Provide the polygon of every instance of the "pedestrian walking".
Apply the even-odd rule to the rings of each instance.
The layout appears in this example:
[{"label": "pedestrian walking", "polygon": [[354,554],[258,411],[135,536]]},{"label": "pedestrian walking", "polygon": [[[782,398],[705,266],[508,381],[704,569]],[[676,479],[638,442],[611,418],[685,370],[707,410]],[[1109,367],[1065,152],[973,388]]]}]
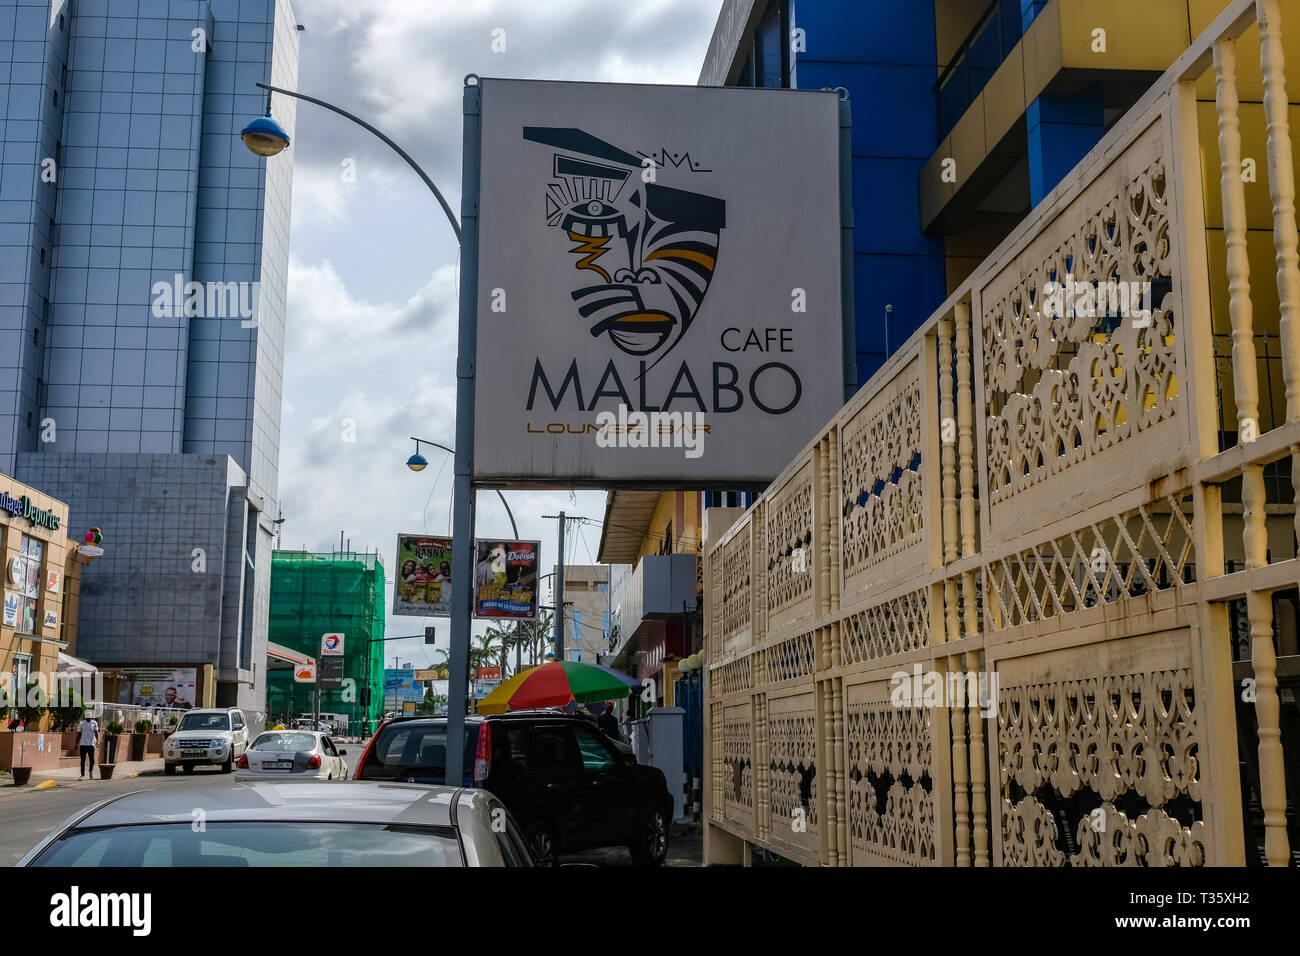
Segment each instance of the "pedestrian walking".
[{"label": "pedestrian walking", "polygon": [[94,780],[95,755],[99,734],[99,724],[91,717],[85,714],[79,726],[80,738],[80,779],[86,779],[86,767],[88,762],[90,778]]},{"label": "pedestrian walking", "polygon": [[618,720],[614,714],[614,706],[612,701],[606,701],[604,712],[598,717],[597,724],[600,730],[608,737],[615,740],[621,739]]}]

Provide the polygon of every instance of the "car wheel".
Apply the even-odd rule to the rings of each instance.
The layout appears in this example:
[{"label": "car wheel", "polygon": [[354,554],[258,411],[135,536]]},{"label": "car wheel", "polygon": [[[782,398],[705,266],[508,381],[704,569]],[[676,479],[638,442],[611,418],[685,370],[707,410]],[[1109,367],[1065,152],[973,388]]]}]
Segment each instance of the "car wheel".
[{"label": "car wheel", "polygon": [[186,774],[189,774],[193,772],[195,768],[195,764],[184,764],[183,769]]},{"label": "car wheel", "polygon": [[176,771],[176,764],[172,763],[166,763],[165,766],[165,775],[171,776],[175,775]]},{"label": "car wheel", "polygon": [[663,864],[667,856],[668,838],[668,818],[665,812],[660,806],[651,804],[644,808],[638,816],[638,824],[631,842],[628,847],[635,866],[658,866]]},{"label": "car wheel", "polygon": [[527,828],[526,835],[528,845],[533,857],[535,865],[539,867],[558,867],[558,862],[552,828],[546,823],[535,823]]},{"label": "car wheel", "polygon": [[231,772],[233,766],[234,756],[234,747],[232,744],[230,756],[220,765],[222,774],[227,774]]}]

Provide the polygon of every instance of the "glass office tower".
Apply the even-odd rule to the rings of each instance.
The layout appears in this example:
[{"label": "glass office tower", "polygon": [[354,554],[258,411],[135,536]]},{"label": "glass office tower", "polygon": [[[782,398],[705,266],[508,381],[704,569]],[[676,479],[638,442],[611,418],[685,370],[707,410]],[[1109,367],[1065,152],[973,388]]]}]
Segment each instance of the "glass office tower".
[{"label": "glass office tower", "polygon": [[[102,529],[105,552],[84,574],[78,654],[100,666],[215,667],[214,702],[262,709],[270,560],[276,497],[292,162],[291,150],[268,162],[247,152],[237,134],[244,124],[266,108],[259,81],[294,89],[298,71],[298,34],[289,0],[0,0],[0,469],[69,503],[71,536],[94,524]],[[293,134],[293,100],[278,97],[275,118]]]}]

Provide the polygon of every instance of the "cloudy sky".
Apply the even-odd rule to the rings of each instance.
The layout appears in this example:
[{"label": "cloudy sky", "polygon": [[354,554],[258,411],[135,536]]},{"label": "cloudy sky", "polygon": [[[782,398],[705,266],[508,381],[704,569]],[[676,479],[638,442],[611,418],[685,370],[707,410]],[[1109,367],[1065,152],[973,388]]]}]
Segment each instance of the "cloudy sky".
[{"label": "cloudy sky", "polygon": [[[296,137],[280,484],[284,516],[282,547],[327,551],[338,545],[340,529],[355,550],[377,549],[385,565],[390,607],[396,533],[403,531],[450,532],[451,456],[426,448],[431,467],[417,475],[403,466],[413,450],[412,435],[454,446],[457,247],[450,227],[425,185],[384,143],[335,114],[305,103],[299,105]],[[582,0],[293,0],[301,38],[299,89],[364,117],[404,147],[433,178],[458,213],[460,198],[462,84],[467,73],[496,77],[695,84],[722,0],[645,0],[624,4]],[[579,530],[571,525],[566,556],[569,563],[595,563],[604,492],[507,492],[522,537],[542,539],[544,572],[556,561],[556,522],[540,518],[563,509],[598,522]],[[509,535],[508,520],[495,494],[479,494],[478,531],[483,536]],[[387,635],[421,634],[426,623],[438,625],[439,646],[446,646],[448,621],[389,616]],[[428,662],[422,641],[387,643],[386,661]],[[348,159],[356,182],[344,181]],[[352,420],[356,440],[343,441]]]}]

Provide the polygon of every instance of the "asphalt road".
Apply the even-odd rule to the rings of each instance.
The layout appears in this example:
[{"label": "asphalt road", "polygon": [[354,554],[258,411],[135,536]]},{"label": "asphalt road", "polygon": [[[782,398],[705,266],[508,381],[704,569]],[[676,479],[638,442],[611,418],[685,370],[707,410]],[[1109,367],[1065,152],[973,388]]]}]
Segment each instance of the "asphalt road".
[{"label": "asphalt road", "polygon": [[[200,767],[192,773],[168,777],[160,770],[125,779],[79,781],[47,790],[28,790],[24,793],[0,795],[0,866],[12,866],[53,829],[75,814],[102,800],[145,789],[169,788],[201,794],[204,789],[235,783],[234,775],[222,774],[218,768]],[[365,746],[360,744],[339,744],[348,751],[346,758],[351,773]],[[9,786],[7,777],[0,786]]]},{"label": "asphalt road", "polygon": [[[160,769],[126,779],[78,781],[47,790],[28,790],[19,794],[9,793],[0,795],[0,866],[12,866],[53,829],[63,824],[68,818],[101,800],[144,789],[169,788],[196,793],[196,806],[201,805],[203,789],[235,783],[234,775],[223,774],[216,768],[198,768],[192,773],[166,777]],[[669,850],[668,866],[699,866],[701,853],[698,828],[675,827]],[[563,862],[580,862],[615,868],[632,866],[628,851],[622,847],[610,847],[563,856]],[[351,774],[364,748],[364,744],[340,744],[348,751],[346,757]]]}]

